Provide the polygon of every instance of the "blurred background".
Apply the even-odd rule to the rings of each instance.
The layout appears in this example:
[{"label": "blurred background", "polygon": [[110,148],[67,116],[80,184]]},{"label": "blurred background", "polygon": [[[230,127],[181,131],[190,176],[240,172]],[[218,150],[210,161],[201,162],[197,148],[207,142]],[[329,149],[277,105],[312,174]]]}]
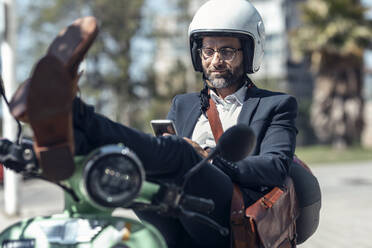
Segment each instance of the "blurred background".
[{"label": "blurred background", "polygon": [[[297,147],[296,154],[308,163],[318,177],[323,191],[323,205],[321,224],[316,234],[302,247],[372,247],[370,238],[362,233],[372,233],[372,226],[363,226],[367,217],[372,224],[372,218],[365,206],[372,203],[366,196],[372,194],[372,0],[251,0],[264,19],[266,31],[266,48],[263,63],[259,72],[250,76],[258,87],[285,92],[295,96],[299,104]],[[149,120],[165,118],[172,99],[176,94],[200,90],[202,83],[200,74],[194,72],[191,62],[187,34],[188,26],[194,13],[207,0],[54,0],[50,1],[36,0],[2,0],[0,8],[0,43],[7,35],[7,4],[13,4],[17,26],[15,44],[15,81],[17,85],[27,79],[35,62],[45,53],[47,47],[60,30],[80,16],[93,15],[100,21],[100,34],[80,68],[85,71],[79,83],[81,96],[89,103],[94,104],[97,110],[112,119],[150,133]],[[335,244],[329,234],[346,240]],[[26,135],[32,135],[26,126]],[[18,216],[22,216],[22,210],[17,210]],[[358,236],[358,245],[352,240]],[[0,182],[3,177],[0,169]]]}]

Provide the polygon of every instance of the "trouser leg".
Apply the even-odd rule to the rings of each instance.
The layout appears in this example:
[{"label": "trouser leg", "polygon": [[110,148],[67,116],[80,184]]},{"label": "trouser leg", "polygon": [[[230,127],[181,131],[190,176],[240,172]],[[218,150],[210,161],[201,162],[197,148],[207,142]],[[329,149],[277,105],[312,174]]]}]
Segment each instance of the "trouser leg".
[{"label": "trouser leg", "polygon": [[[182,217],[176,220],[166,217],[159,217],[156,213],[146,212],[142,213],[137,213],[140,218],[144,219],[153,224],[161,230],[165,237],[169,246],[178,248],[187,247],[205,247],[224,248],[229,247],[229,236],[225,237],[221,236],[218,231],[192,219]],[[185,193],[195,196],[212,199],[215,203],[215,209],[210,215],[210,217],[222,226],[229,228],[229,220],[232,190],[232,183],[229,177],[221,171],[216,168],[211,164],[207,164],[193,177],[190,180],[185,190]]]},{"label": "trouser leg", "polygon": [[[171,136],[155,137],[112,121],[101,115],[95,113],[93,107],[85,104],[78,99],[74,99],[74,108],[73,112],[74,118],[74,130],[79,135],[74,138],[77,145],[75,151],[77,155],[86,153],[94,149],[104,145],[121,143],[135,152],[142,162],[145,168],[148,177],[172,176],[172,179],[181,180],[181,176],[191,166],[201,159],[200,157],[188,143],[181,138],[176,136]],[[84,141],[79,140],[81,137]]]},{"label": "trouser leg", "polygon": [[179,244],[184,242],[185,236],[188,236],[188,234],[179,220],[175,218],[163,216],[156,213],[152,211],[135,211],[136,215],[142,220],[146,221],[150,223],[158,229],[163,236],[169,248],[180,248]]},{"label": "trouser leg", "polygon": [[319,225],[319,215],[321,206],[321,202],[320,200],[308,206],[304,207],[300,209],[300,215],[296,222],[297,236],[297,244],[301,244],[307,240],[310,236],[314,234],[317,229]]},{"label": "trouser leg", "polygon": [[[212,218],[224,227],[229,228],[231,200],[232,196],[233,185],[230,178],[224,173],[210,164],[206,164],[193,178],[191,178],[186,189],[186,193],[206,198],[214,199],[215,208],[211,215]],[[192,220],[185,218],[180,218],[185,228],[189,232],[190,236],[200,244],[210,247],[229,247],[229,237],[222,237],[217,230],[210,228],[206,228],[206,226]]]},{"label": "trouser leg", "polygon": [[317,178],[313,175],[306,169],[298,163],[292,163],[290,169],[289,174],[293,180],[299,205],[300,215],[296,222],[297,234],[297,240],[298,244],[300,244],[307,240],[316,230],[319,224],[320,211],[321,205],[321,195],[320,186]]}]

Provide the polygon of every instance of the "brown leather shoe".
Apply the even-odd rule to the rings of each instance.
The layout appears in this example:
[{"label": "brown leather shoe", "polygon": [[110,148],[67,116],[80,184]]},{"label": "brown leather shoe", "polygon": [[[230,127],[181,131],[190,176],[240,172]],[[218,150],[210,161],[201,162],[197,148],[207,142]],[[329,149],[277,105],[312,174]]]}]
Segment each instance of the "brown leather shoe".
[{"label": "brown leather shoe", "polygon": [[73,80],[61,61],[53,55],[47,55],[40,60],[37,64],[28,83],[27,106],[25,114],[28,116],[28,120],[34,133],[34,149],[40,165],[42,169],[42,173],[48,180],[57,181],[67,179],[74,173],[74,162],[73,160],[74,148],[72,120],[72,103],[74,96],[72,89],[73,87]]},{"label": "brown leather shoe", "polygon": [[[77,89],[77,83],[80,76],[77,71],[80,64],[98,34],[98,28],[96,19],[93,17],[84,17],[78,19],[73,23],[61,31],[51,44],[48,49],[46,56],[51,55],[59,59],[62,64],[70,75],[74,82],[72,88],[73,92],[76,93]],[[27,109],[26,101],[29,88],[29,78],[17,89],[10,102],[10,110],[13,116],[17,119],[28,123],[28,116],[26,115]]]}]

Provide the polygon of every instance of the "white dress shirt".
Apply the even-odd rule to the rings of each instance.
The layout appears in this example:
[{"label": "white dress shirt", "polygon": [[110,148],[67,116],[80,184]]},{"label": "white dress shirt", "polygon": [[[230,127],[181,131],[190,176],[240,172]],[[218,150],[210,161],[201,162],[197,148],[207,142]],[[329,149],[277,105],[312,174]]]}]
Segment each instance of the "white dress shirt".
[{"label": "white dress shirt", "polygon": [[[246,84],[233,94],[226,96],[224,100],[213,91],[211,89],[210,93],[212,100],[216,103],[216,107],[221,121],[222,127],[224,131],[232,126],[236,125],[239,114],[240,114],[247,89]],[[199,144],[202,148],[211,147],[215,147],[216,145],[211,129],[208,119],[202,114],[199,118],[194,129],[192,136],[192,140]]]}]

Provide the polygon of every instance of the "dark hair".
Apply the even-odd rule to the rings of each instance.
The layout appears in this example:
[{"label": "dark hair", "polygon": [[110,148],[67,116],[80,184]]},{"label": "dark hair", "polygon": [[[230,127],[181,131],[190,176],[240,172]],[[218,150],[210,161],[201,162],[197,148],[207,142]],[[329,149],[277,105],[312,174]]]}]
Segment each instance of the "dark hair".
[{"label": "dark hair", "polygon": [[199,95],[200,99],[200,105],[201,103],[200,109],[203,115],[207,118],[206,112],[209,108],[209,101],[210,97],[208,83],[207,85],[206,79],[203,73],[203,86],[202,90],[201,90]]}]

